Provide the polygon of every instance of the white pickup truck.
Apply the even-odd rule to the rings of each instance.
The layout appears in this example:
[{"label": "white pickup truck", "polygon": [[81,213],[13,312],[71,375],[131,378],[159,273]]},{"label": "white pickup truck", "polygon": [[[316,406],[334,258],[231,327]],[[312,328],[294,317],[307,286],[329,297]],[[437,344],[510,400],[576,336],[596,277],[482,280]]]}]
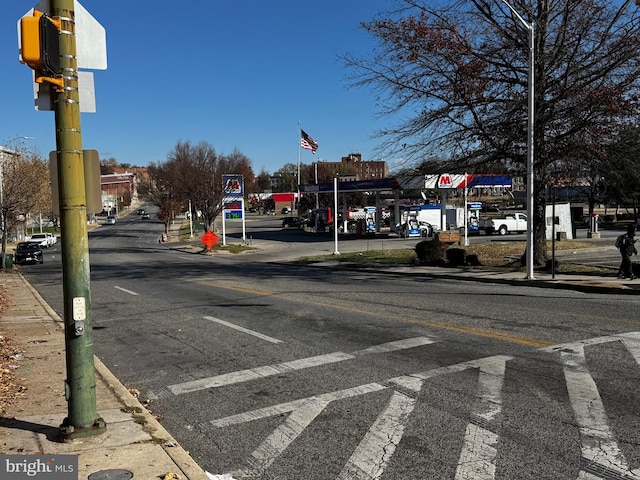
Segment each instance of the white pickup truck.
[{"label": "white pickup truck", "polygon": [[511,214],[508,214],[498,218],[490,218],[480,222],[479,230],[484,230],[487,235],[497,232],[501,235],[505,235],[512,232],[522,233],[527,231],[527,216],[522,213],[515,213]]}]

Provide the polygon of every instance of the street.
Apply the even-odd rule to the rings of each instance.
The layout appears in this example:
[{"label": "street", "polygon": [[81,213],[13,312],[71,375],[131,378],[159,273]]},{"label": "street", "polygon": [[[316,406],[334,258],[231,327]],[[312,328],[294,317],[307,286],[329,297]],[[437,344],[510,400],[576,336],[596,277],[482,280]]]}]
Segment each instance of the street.
[{"label": "street", "polygon": [[[275,261],[283,251],[298,248],[311,254],[334,247],[330,241],[304,245],[291,241],[303,233],[279,230],[281,220],[248,229],[256,246],[266,237],[281,245],[262,253],[206,256],[175,251],[157,243],[161,224],[130,215],[90,233],[91,281],[95,353],[127,387],[137,389],[159,420],[204,469],[211,473],[263,479],[501,479],[640,479],[640,394],[640,329],[637,296],[583,294],[578,292],[438,279],[428,275],[411,276],[305,267]],[[45,263],[24,268],[26,277],[54,309],[62,314],[60,258],[54,248],[46,251]]]}]

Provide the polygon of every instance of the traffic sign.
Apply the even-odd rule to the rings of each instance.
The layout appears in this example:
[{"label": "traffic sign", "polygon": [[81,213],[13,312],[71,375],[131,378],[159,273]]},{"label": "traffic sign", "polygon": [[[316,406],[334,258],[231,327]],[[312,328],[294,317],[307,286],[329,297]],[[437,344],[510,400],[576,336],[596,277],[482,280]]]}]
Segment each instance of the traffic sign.
[{"label": "traffic sign", "polygon": [[218,242],[219,238],[219,237],[209,230],[205,233],[201,239],[202,244],[203,243],[210,249]]}]

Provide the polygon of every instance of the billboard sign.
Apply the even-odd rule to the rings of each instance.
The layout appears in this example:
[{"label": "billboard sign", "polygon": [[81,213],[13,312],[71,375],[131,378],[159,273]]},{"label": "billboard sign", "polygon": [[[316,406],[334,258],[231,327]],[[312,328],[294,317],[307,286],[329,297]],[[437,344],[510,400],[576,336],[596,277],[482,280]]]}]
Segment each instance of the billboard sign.
[{"label": "billboard sign", "polygon": [[243,179],[242,175],[236,175],[228,174],[226,175],[222,175],[222,187],[226,197],[243,197]]}]

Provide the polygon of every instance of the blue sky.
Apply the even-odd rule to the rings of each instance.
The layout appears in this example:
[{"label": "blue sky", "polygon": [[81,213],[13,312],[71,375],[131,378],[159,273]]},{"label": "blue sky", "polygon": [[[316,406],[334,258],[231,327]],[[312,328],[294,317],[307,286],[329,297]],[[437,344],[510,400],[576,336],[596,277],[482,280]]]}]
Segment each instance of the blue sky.
[{"label": "blue sky", "polygon": [[[108,69],[94,72],[97,113],[82,113],[83,148],[98,150],[101,158],[115,157],[120,162],[143,166],[164,161],[178,141],[208,141],[221,154],[231,153],[235,147],[250,158],[256,175],[264,168],[271,173],[286,163],[298,163],[298,124],[320,144],[316,154],[301,150],[301,161],[308,164],[316,160],[337,161],[349,153],[363,153],[363,160],[378,160],[373,151],[378,142],[370,136],[388,120],[375,119],[375,96],[363,89],[348,88],[345,71],[337,55],[346,53],[365,54],[374,47],[373,41],[359,25],[390,6],[390,0],[332,0],[310,3],[289,0],[263,1],[186,0],[179,2],[136,0],[82,0],[82,4],[106,30]],[[4,109],[0,121],[0,145],[9,143],[16,137],[29,136],[24,145],[35,148],[45,155],[55,148],[55,126],[53,113],[34,110],[31,69],[19,63],[16,24],[19,18],[36,4],[36,0],[4,2],[0,37]],[[393,169],[394,160],[385,158]]]}]

